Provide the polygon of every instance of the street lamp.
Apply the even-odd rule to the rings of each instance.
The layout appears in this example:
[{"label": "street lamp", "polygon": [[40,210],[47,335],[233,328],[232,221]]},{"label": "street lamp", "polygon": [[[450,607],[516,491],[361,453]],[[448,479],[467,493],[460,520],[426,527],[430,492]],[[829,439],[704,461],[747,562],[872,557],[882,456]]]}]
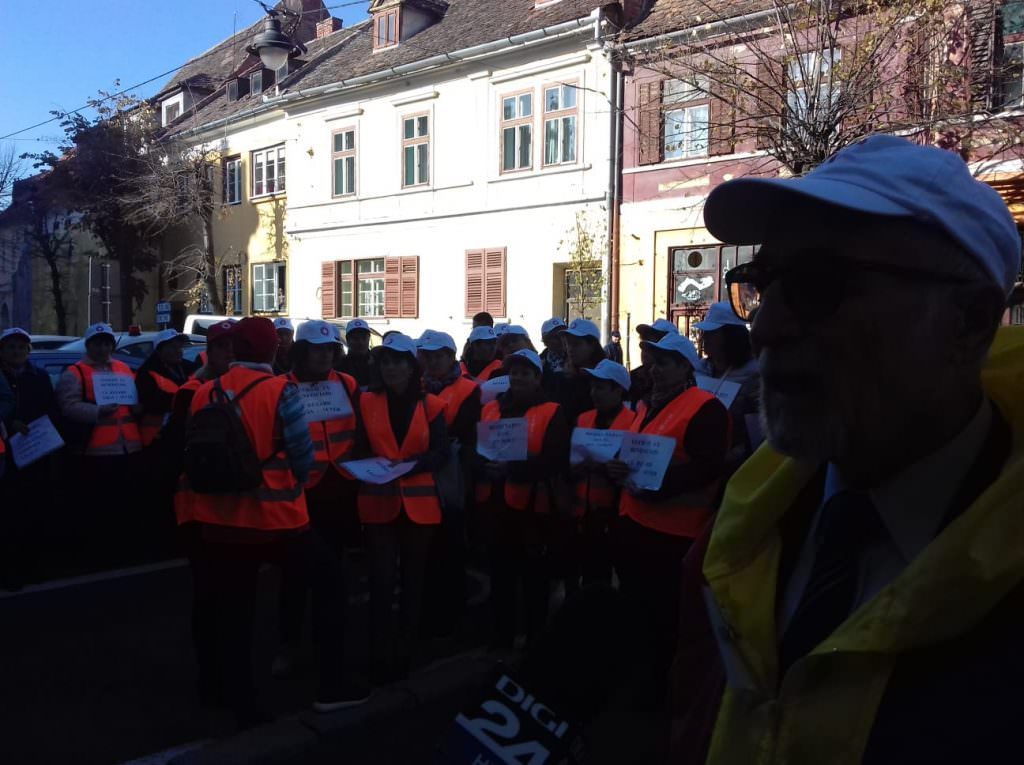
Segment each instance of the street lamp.
[{"label": "street lamp", "polygon": [[285,65],[291,53],[300,47],[282,31],[278,11],[270,9],[266,18],[263,31],[254,38],[252,44],[246,48],[248,53],[259,56],[265,68],[276,71]]}]

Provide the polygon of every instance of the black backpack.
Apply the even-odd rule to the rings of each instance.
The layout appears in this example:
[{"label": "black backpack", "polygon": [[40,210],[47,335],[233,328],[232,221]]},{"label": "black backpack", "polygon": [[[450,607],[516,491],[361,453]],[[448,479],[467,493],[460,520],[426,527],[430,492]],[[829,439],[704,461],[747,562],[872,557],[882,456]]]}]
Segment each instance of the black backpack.
[{"label": "black backpack", "polygon": [[263,483],[262,464],[248,436],[241,417],[240,400],[256,386],[273,377],[269,375],[251,382],[233,399],[227,396],[219,379],[215,383],[208,403],[190,418],[185,439],[183,470],[193,491],[204,494],[232,494],[258,489]]}]

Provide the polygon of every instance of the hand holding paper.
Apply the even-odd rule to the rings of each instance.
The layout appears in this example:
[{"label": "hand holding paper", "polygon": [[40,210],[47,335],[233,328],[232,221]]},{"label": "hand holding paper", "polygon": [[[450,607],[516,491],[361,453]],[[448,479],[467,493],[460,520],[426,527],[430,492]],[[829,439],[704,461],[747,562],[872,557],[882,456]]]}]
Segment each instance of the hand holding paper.
[{"label": "hand holding paper", "polygon": [[509,418],[477,423],[477,451],[480,455],[493,462],[526,461],[528,454],[528,426],[526,418]]},{"label": "hand holding paper", "polygon": [[571,441],[570,464],[577,465],[587,461],[602,463],[609,462],[619,451],[626,431],[583,428],[578,427],[573,430]]},{"label": "hand holding paper", "polygon": [[636,489],[655,491],[661,488],[665,473],[673,455],[676,443],[675,438],[639,433],[626,433],[620,453],[620,459],[630,467],[629,479]]},{"label": "hand holding paper", "polygon": [[342,466],[354,479],[368,483],[379,485],[390,483],[411,471],[415,465],[415,461],[401,462],[394,462],[383,457],[374,457],[361,460],[343,462]]}]

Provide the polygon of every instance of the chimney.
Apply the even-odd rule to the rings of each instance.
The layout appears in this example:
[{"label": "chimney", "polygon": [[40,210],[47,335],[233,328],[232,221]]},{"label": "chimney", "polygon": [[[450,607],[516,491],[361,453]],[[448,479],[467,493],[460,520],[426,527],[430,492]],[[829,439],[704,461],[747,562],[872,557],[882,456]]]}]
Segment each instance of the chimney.
[{"label": "chimney", "polygon": [[341,29],[342,23],[340,19],[331,16],[317,23],[316,30],[316,39],[321,39]]}]

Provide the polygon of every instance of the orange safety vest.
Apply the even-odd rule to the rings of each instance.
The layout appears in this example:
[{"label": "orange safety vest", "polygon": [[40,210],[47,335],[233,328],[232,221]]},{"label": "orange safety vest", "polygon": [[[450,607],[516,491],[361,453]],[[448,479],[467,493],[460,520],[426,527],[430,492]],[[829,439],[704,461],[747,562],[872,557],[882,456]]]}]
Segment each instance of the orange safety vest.
[{"label": "orange safety vest", "polygon": [[[586,475],[576,481],[575,490],[574,515],[578,518],[584,516],[589,508],[600,510],[608,510],[616,507],[617,488],[611,483],[603,471],[595,470],[588,470]],[[613,421],[608,429],[625,431],[630,430],[637,413],[623,406],[622,409]],[[576,427],[590,429],[595,428],[597,417],[597,410],[593,409],[580,414]]]},{"label": "orange safety vest", "polygon": [[495,377],[500,376],[502,368],[502,361],[495,359],[484,368],[478,376],[474,377],[470,372],[468,366],[465,362],[461,362],[462,375],[478,383],[485,382]]},{"label": "orange safety vest", "polygon": [[[121,404],[110,416],[99,416],[91,434],[84,453],[88,455],[111,446],[123,439],[127,453],[129,445],[141,446],[141,437],[138,426],[129,406]],[[85,401],[96,404],[93,383],[94,367],[78,362],[71,366],[82,380]],[[134,382],[134,375],[131,369],[121,361],[111,360],[111,373],[130,377]]]},{"label": "orange safety vest", "polygon": [[461,377],[441,390],[437,395],[445,404],[445,413],[446,425],[451,428],[462,406],[478,388],[478,384],[468,377]]},{"label": "orange safety vest", "polygon": [[[517,510],[525,510],[530,508],[532,499],[534,512],[546,514],[551,510],[550,489],[545,482],[534,484],[515,482],[506,478],[504,482],[504,499],[507,506]],[[557,403],[549,402],[529,408],[525,414],[527,422],[527,443],[528,457],[536,457],[542,454],[544,442],[551,420],[560,407]],[[484,406],[481,416],[481,422],[501,420],[500,403],[495,400]],[[478,503],[486,502],[492,497],[493,481],[481,480],[476,483],[476,499]]]},{"label": "orange safety vest", "polygon": [[[239,404],[243,425],[263,467],[263,483],[258,489],[234,494],[204,494],[191,492],[184,474],[179,481],[179,492],[188,492],[188,496],[175,503],[179,524],[194,521],[215,525],[268,531],[298,529],[309,524],[304,490],[291,470],[282,446],[282,428],[277,412],[282,393],[289,382],[282,377],[273,377],[268,373],[241,366],[235,366],[219,378],[222,388],[229,393],[239,393],[257,378],[272,377],[269,381],[260,383],[244,396]],[[215,380],[202,385],[193,397],[190,410],[193,415],[209,403]]]},{"label": "orange safety vest", "polygon": [[[332,464],[337,472],[347,478],[350,476],[341,468],[341,463],[346,460],[354,445],[356,426],[356,417],[354,409],[349,416],[332,420],[308,422],[308,426],[314,449],[314,461],[306,485],[307,489],[318,485]],[[358,388],[358,384],[351,376],[330,370],[327,380],[342,383],[351,401]],[[293,383],[301,384],[293,372],[287,374],[286,378]]]},{"label": "orange safety vest", "polygon": [[[144,412],[140,420],[140,435],[143,446],[148,446],[156,439],[164,423],[166,413]],[[159,389],[173,397],[181,387],[168,378],[151,370],[149,372]]]},{"label": "orange safety vest", "polygon": [[[720,482],[715,481],[707,487],[659,502],[647,502],[635,497],[627,491],[621,492],[620,515],[629,517],[638,524],[658,532],[691,539],[699,536],[712,514],[714,500],[717,495]],[[715,398],[713,394],[693,386],[676,397],[644,427],[643,425],[648,409],[646,402],[640,402],[634,421],[629,428],[631,432],[670,437],[675,438],[675,449],[670,465],[690,462],[684,447],[685,437],[690,420],[707,402]]]},{"label": "orange safety vest", "polygon": [[[425,472],[412,475],[406,475],[387,484],[360,484],[357,505],[361,522],[365,524],[387,524],[398,518],[403,508],[411,522],[422,525],[435,525],[441,523],[441,507],[433,475]],[[412,461],[428,452],[430,443],[430,423],[444,413],[444,402],[438,397],[428,394],[417,404],[406,435],[399,449],[391,424],[386,392],[365,392],[360,397],[360,411],[367,433],[372,455],[398,461]]]}]

